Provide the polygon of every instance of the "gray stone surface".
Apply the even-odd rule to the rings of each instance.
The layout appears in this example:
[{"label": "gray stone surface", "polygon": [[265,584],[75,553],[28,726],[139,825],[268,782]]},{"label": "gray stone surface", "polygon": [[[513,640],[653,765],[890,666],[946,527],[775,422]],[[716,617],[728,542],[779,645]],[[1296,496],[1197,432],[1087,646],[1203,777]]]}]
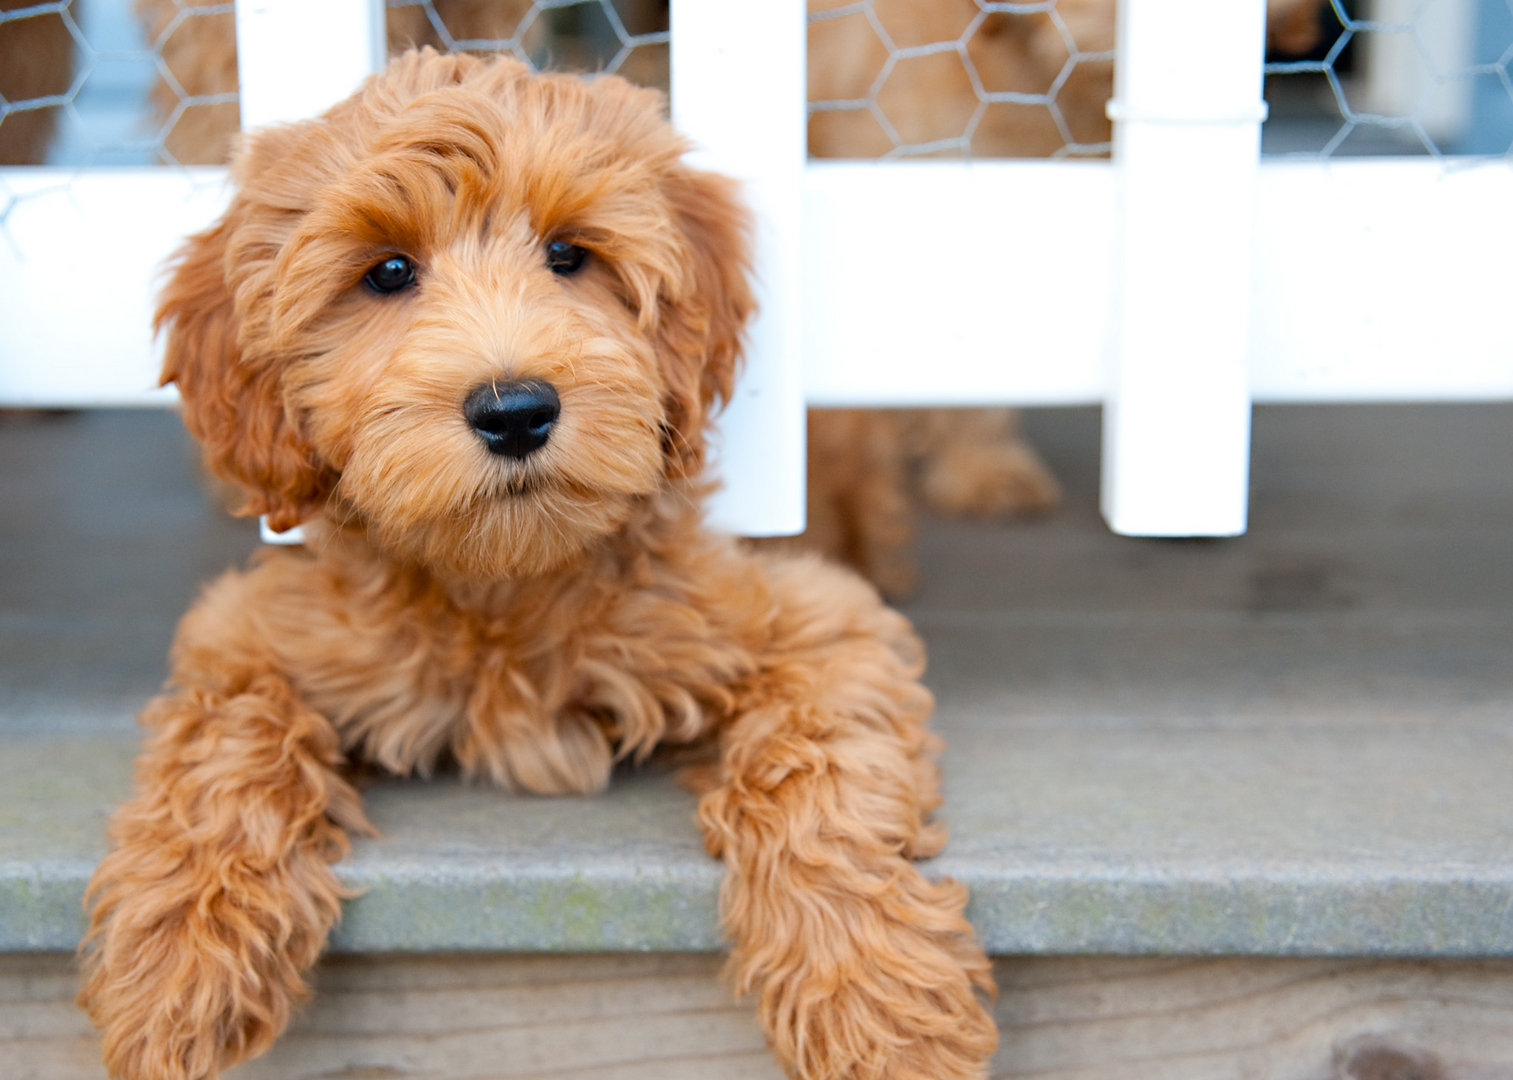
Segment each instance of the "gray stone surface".
[{"label": "gray stone surface", "polygon": [[[922,536],[923,588],[907,608],[930,645],[953,843],[928,869],[969,883],[974,921],[994,952],[1513,955],[1513,562],[1513,406],[1265,407],[1256,413],[1252,532],[1232,541],[1155,541],[1111,537],[1096,517],[1097,413],[1081,410],[1033,414],[1030,430],[1069,489],[1064,511],[1019,525],[929,522]],[[93,413],[39,420],[0,419],[0,950],[69,948],[78,939],[82,885],[102,849],[105,814],[129,789],[132,712],[160,681],[171,626],[199,582],[251,550],[250,532],[206,507],[175,420],[159,414]],[[366,796],[382,839],[362,842],[340,872],[365,894],[348,906],[338,949],[712,949],[720,944],[714,915],[720,868],[702,854],[689,798],[662,775],[622,776],[603,799],[540,800],[442,782],[380,782]]]}]

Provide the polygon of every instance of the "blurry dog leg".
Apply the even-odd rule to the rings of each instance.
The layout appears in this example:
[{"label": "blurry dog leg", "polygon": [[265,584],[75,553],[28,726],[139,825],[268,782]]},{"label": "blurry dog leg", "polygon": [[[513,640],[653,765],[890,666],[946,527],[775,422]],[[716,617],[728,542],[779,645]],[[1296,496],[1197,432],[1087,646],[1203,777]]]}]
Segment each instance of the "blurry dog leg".
[{"label": "blurry dog leg", "polygon": [[913,511],[908,497],[904,450],[900,443],[898,418],[889,410],[813,410],[809,412],[809,461],[811,507],[817,499],[829,504],[842,532],[842,559],[855,567],[886,596],[900,596],[912,591],[916,584]]},{"label": "blurry dog leg", "polygon": [[797,537],[754,541],[760,550],[813,551],[852,567],[873,583],[885,597],[907,595],[916,585],[913,512],[908,493],[904,451],[900,443],[897,417],[889,410],[841,409],[810,409],[808,413],[807,523],[805,532]]}]

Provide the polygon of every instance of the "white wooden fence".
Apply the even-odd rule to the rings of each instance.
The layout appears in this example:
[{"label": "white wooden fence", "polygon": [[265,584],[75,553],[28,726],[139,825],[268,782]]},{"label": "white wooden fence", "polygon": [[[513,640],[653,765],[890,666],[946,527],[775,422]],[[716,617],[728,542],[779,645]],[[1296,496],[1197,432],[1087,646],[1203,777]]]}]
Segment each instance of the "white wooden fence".
[{"label": "white wooden fence", "polygon": [[[703,147],[699,162],[743,178],[761,220],[759,255],[763,315],[753,331],[748,373],[724,419],[722,524],[753,536],[797,531],[803,516],[803,405],[1105,404],[1103,512],[1116,532],[1144,535],[1225,535],[1245,530],[1250,403],[1513,398],[1513,270],[1513,169],[1507,160],[1362,158],[1309,161],[1259,159],[1264,0],[1121,0],[1112,161],[812,162],[805,159],[804,0],[767,0],[761,11],[725,0],[673,0],[673,118]],[[63,170],[31,167],[0,170],[0,404],[94,406],[163,403],[147,326],[157,269],[182,235],[211,221],[226,201],[223,170],[213,169]],[[244,126],[311,115],[343,96],[381,60],[382,0],[237,0]]]}]

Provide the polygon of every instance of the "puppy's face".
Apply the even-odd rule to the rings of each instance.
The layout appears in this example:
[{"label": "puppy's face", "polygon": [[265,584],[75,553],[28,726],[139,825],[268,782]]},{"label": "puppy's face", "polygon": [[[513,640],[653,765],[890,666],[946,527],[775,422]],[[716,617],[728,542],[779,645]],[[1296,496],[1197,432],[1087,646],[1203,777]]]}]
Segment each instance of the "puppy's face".
[{"label": "puppy's face", "polygon": [[623,525],[649,495],[701,466],[706,411],[729,392],[742,325],[750,309],[742,218],[726,183],[682,166],[683,144],[662,121],[659,97],[616,80],[533,75],[514,61],[482,62],[424,52],[405,56],[324,119],[258,135],[237,166],[240,192],[220,225],[190,242],[159,315],[171,325],[165,377],[179,383],[190,428],[204,442],[211,467],[250,492],[245,512],[269,512],[276,527],[324,513],[361,524],[374,541],[397,557],[474,578],[547,572]]}]

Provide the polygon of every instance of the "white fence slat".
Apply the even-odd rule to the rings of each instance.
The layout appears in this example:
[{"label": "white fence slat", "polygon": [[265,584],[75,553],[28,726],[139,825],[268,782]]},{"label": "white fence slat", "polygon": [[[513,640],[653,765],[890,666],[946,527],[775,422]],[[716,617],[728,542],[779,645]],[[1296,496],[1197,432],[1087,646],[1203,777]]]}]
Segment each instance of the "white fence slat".
[{"label": "white fence slat", "polygon": [[803,355],[807,399],[812,405],[901,406],[1001,403],[1061,405],[1099,403],[1105,393],[1114,224],[1113,173],[1107,162],[981,161],[920,161],[884,165],[856,162],[811,162],[805,178]]},{"label": "white fence slat", "polygon": [[386,51],[384,0],[236,0],[235,8],[241,123],[243,130],[312,117],[348,96],[364,78],[384,65]]},{"label": "white fence slat", "polygon": [[151,338],[151,318],[164,264],[185,235],[204,227],[224,210],[229,198],[224,169],[75,169],[18,167],[0,170],[0,211],[4,211],[0,248],[0,405],[32,407],[93,407],[159,405],[176,400],[172,389],[156,390],[162,350]]},{"label": "white fence slat", "polygon": [[[1137,535],[1233,535],[1246,529],[1250,404],[1246,382],[1254,180],[1259,157],[1265,0],[1123,0],[1119,7],[1115,100],[1110,103],[1119,207],[1115,262],[1114,346],[1104,420],[1103,513],[1114,532]],[[1203,26],[1201,40],[1190,31]]]},{"label": "white fence slat", "polygon": [[806,25],[804,0],[771,0],[757,8],[724,0],[675,0],[671,5],[671,82],[673,122],[700,148],[690,162],[740,178],[747,201],[757,215],[756,282],[761,310],[750,329],[745,373],[720,421],[722,435],[715,467],[727,484],[711,505],[711,521],[730,532],[755,536],[792,534],[803,530],[805,469],[804,391],[800,361],[802,187],[806,154]]},{"label": "white fence slat", "polygon": [[[1101,403],[1108,384],[1115,169],[1108,162],[934,161],[877,166],[869,162],[814,162],[805,177],[804,362],[808,401],[821,406],[1010,404],[1059,405]],[[1513,163],[1506,159],[1348,158],[1329,161],[1263,160],[1258,171],[1247,363],[1252,398],[1259,403],[1513,399],[1513,344],[1507,322],[1508,273],[1502,255],[1513,247]]]},{"label": "white fence slat", "polygon": [[1351,158],[1328,163],[1268,161],[1259,173],[1249,372],[1254,400],[1267,402],[1513,399],[1513,325],[1509,325],[1513,278],[1507,261],[1513,246],[1513,164],[1510,160]]}]

